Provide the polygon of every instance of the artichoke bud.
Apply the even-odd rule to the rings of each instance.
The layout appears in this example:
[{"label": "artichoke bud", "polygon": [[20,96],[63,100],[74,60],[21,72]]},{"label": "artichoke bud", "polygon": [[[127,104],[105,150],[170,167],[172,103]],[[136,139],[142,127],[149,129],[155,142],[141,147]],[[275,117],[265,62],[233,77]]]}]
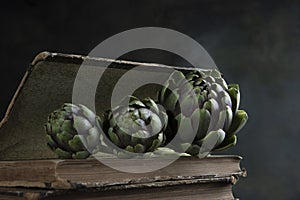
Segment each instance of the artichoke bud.
[{"label": "artichoke bud", "polygon": [[85,106],[65,103],[61,108],[51,113],[48,118],[48,121],[45,126],[45,129],[48,146],[56,153],[59,158],[68,159],[66,158],[81,159],[88,157],[93,150],[99,148],[100,142],[100,118],[95,115],[92,111]]},{"label": "artichoke bud", "polygon": [[[239,111],[240,94],[238,84],[227,84],[222,75],[218,70],[208,70],[204,71],[196,70],[185,73],[179,71],[173,72],[159,93],[159,102],[167,111],[169,121],[167,131],[166,130],[167,141],[171,141],[179,131],[183,127],[190,125],[194,131],[195,137],[191,147],[189,148],[193,153],[198,152],[202,155],[204,152],[208,152],[214,149],[221,149],[228,148],[236,144],[236,138],[232,137],[243,127],[246,122],[248,117],[244,111]],[[200,151],[200,147],[206,144],[205,148]],[[216,144],[210,144],[212,140]],[[186,138],[186,136],[181,136],[182,138]],[[212,139],[217,138],[216,141]],[[199,148],[198,151],[194,149]]]},{"label": "artichoke bud", "polygon": [[[164,144],[165,140],[164,132],[167,126],[168,116],[161,107],[156,104],[154,100],[147,98],[140,100],[135,97],[126,97],[120,104],[119,109],[113,109],[106,112],[110,114],[108,114],[106,119],[104,119],[105,123],[110,124],[110,127],[106,133],[107,136],[112,143],[112,148],[116,155],[123,157],[125,156],[126,152],[131,153],[143,153],[153,151],[160,146]],[[129,98],[129,104],[125,105],[124,101],[128,102]]]}]

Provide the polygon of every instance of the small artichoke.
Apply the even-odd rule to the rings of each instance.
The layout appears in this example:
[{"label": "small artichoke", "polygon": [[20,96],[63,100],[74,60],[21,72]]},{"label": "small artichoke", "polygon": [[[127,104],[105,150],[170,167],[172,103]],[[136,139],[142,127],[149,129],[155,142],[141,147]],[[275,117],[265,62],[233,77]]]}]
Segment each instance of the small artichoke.
[{"label": "small artichoke", "polygon": [[[103,129],[110,141],[119,148],[113,151],[120,157],[129,156],[133,153],[140,153],[151,152],[164,144],[165,140],[164,131],[167,125],[168,119],[167,114],[162,110],[159,107],[151,98],[147,98],[140,100],[135,97],[130,97],[123,99],[121,104],[113,109],[106,112],[103,123]],[[127,103],[128,105],[124,104]]]},{"label": "small artichoke", "polygon": [[48,144],[53,151],[57,154],[59,158],[66,159],[72,158],[75,159],[83,159],[88,157],[90,153],[87,149],[96,151],[100,144],[100,122],[98,117],[89,109],[83,105],[77,105],[66,103],[60,108],[49,115],[48,120],[45,126],[46,136]]},{"label": "small artichoke", "polygon": [[[206,71],[193,70],[185,74],[179,71],[175,71],[166,82],[159,94],[159,103],[164,106],[167,111],[169,118],[169,124],[166,132],[167,142],[171,140],[177,132],[180,125],[192,127],[195,135],[192,145],[190,145],[186,152],[192,155],[198,155],[208,153],[213,150],[220,150],[235,146],[237,139],[236,134],[245,124],[248,118],[247,113],[242,110],[238,110],[240,101],[240,97],[239,86],[236,84],[231,84],[227,85],[220,72],[216,70]],[[209,144],[209,141],[214,141],[214,144]],[[185,109],[181,111],[181,106],[185,107]]]}]

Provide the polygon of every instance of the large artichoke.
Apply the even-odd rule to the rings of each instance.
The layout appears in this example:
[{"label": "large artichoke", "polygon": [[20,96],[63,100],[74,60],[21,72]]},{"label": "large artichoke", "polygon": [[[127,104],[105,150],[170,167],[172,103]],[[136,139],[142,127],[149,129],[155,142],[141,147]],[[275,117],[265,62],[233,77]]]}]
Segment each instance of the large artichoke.
[{"label": "large artichoke", "polygon": [[48,143],[52,150],[57,154],[59,158],[68,159],[66,158],[82,159],[86,158],[90,155],[90,151],[95,150],[100,147],[100,126],[99,119],[91,110],[86,107],[82,105],[77,105],[66,103],[60,108],[49,115],[48,120],[45,126],[46,135]]},{"label": "large artichoke", "polygon": [[164,144],[165,140],[164,131],[166,127],[168,122],[168,118],[166,113],[158,107],[158,106],[151,98],[147,98],[140,100],[134,97],[129,97],[124,99],[120,105],[113,109],[106,112],[103,123],[103,129],[109,139],[112,143],[118,147],[113,150],[119,157],[128,156],[132,155],[132,153],[139,153],[152,152],[157,148]]},{"label": "large artichoke", "polygon": [[[240,101],[240,97],[239,86],[236,84],[229,84],[228,86],[218,70],[204,71],[194,70],[184,74],[180,71],[176,71],[172,74],[159,94],[159,103],[165,107],[169,116],[169,125],[166,133],[168,142],[172,139],[177,132],[180,125],[191,127],[195,135],[195,138],[187,150],[188,153],[195,155],[206,154],[213,150],[220,150],[235,146],[237,139],[236,134],[245,124],[248,118],[247,113],[242,110],[238,110]],[[181,110],[181,106],[186,109]]]}]

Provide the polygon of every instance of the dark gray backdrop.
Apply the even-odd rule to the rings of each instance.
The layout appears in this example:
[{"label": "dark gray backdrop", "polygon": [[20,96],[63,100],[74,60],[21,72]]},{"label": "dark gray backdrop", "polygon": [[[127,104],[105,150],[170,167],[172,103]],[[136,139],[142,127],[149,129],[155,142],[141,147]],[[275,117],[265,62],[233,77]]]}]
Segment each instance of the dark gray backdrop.
[{"label": "dark gray backdrop", "polygon": [[[50,51],[85,55],[100,42],[112,35],[128,29],[146,26],[156,26],[170,28],[184,33],[195,39],[206,48],[228,81],[239,83],[242,91],[242,108],[248,111],[250,118],[246,127],[240,132],[238,145],[225,153],[237,154],[244,157],[242,164],[248,171],[248,178],[241,180],[235,188],[235,195],[244,199],[299,199],[300,193],[300,171],[299,152],[300,134],[299,99],[300,48],[300,1],[240,1],[236,0],[172,1],[92,1],[49,1],[27,0],[2,2],[0,8],[0,32],[1,40],[0,51],[1,64],[0,83],[1,87],[0,106],[0,114],[3,115],[12,96],[29,63],[38,52],[46,50]],[[152,52],[137,56],[129,56],[124,58],[169,64],[186,64],[182,60],[163,53]]]}]

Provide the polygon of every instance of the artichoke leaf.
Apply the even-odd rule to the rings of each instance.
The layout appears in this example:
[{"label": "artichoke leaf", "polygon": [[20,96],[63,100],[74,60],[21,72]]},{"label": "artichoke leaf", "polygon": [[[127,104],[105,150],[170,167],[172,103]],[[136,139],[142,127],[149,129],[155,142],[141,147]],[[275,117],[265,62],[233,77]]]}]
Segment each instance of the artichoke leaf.
[{"label": "artichoke leaf", "polygon": [[90,128],[92,128],[92,126],[90,122],[86,119],[80,116],[74,116],[74,123],[73,125],[76,130],[78,134],[83,134],[87,133]]},{"label": "artichoke leaf", "polygon": [[203,142],[199,152],[199,157],[204,157],[217,146],[221,143],[222,143],[225,137],[225,132],[221,129],[220,129],[216,131],[212,131],[208,133],[203,140]]},{"label": "artichoke leaf", "polygon": [[53,152],[57,153],[55,154],[58,155],[59,158],[64,159],[68,159],[72,158],[72,153],[70,152],[65,151],[59,148],[58,148]]},{"label": "artichoke leaf", "polygon": [[56,148],[57,146],[57,144],[56,143],[50,135],[46,135],[46,139],[48,144],[51,148],[52,149]]},{"label": "artichoke leaf", "polygon": [[108,135],[111,141],[116,145],[120,147],[122,146],[122,145],[119,138],[117,134],[113,132],[113,128],[109,128],[108,133]]},{"label": "artichoke leaf", "polygon": [[94,127],[90,129],[89,132],[89,133],[86,138],[88,148],[91,149],[92,149],[98,145],[99,143],[99,133],[97,129],[97,128]]},{"label": "artichoke leaf", "polygon": [[233,118],[233,114],[231,108],[228,106],[226,106],[226,117],[223,129],[226,131],[228,131],[231,125]]},{"label": "artichoke leaf", "polygon": [[85,118],[87,118],[90,123],[95,123],[96,117],[96,116],[93,111],[92,111],[88,108],[85,106],[80,104],[79,107],[80,107]]},{"label": "artichoke leaf", "polygon": [[236,145],[237,141],[237,139],[236,135],[234,135],[228,138],[224,138],[226,139],[218,146],[214,150],[218,151],[227,149]]},{"label": "artichoke leaf", "polygon": [[139,153],[144,153],[146,150],[145,146],[141,144],[138,144],[134,146],[134,152]]},{"label": "artichoke leaf", "polygon": [[233,113],[237,112],[237,111],[239,107],[240,102],[240,98],[239,85],[237,84],[229,84],[228,87],[228,92],[231,98],[232,103],[232,107]]},{"label": "artichoke leaf", "polygon": [[[200,109],[200,115],[198,119],[198,129],[196,130],[197,132],[197,138],[198,140],[204,138],[207,134],[208,129],[210,124],[210,114],[208,110],[204,109]],[[198,118],[193,116],[192,117],[192,126],[195,127],[197,122],[195,120]]]},{"label": "artichoke leaf", "polygon": [[228,137],[230,137],[235,134],[243,128],[243,127],[246,123],[248,119],[248,117],[247,113],[243,110],[238,110],[235,114],[233,118],[232,124],[231,125],[228,131]]},{"label": "artichoke leaf", "polygon": [[91,154],[87,151],[78,151],[80,152],[73,153],[72,156],[73,159],[85,159],[89,157],[90,155]]},{"label": "artichoke leaf", "polygon": [[74,152],[84,150],[85,148],[82,140],[84,140],[84,138],[79,136],[80,135],[75,135],[72,140],[69,140],[68,143],[69,146]]}]

